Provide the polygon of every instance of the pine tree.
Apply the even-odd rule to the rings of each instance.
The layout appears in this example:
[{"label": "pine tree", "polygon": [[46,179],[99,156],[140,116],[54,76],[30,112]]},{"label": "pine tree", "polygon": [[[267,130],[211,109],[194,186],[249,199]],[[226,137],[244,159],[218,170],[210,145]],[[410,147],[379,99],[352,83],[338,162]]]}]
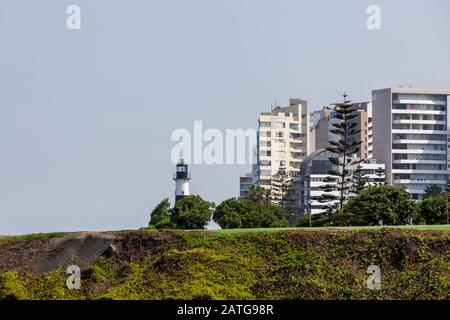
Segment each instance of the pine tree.
[{"label": "pine tree", "polygon": [[[335,156],[328,158],[334,167],[328,172],[329,176],[326,180],[327,184],[321,188],[325,192],[322,196],[322,202],[326,199],[332,199],[331,201],[338,201],[338,207],[339,211],[343,207],[344,203],[349,197],[350,190],[353,179],[353,175],[350,168],[360,164],[362,161],[353,157],[359,150],[359,146],[362,142],[355,139],[356,135],[361,131],[356,128],[357,124],[355,118],[359,117],[358,111],[354,108],[352,103],[347,99],[347,95],[343,94],[344,99],[343,103],[335,104],[334,112],[336,113],[335,118],[340,121],[332,124],[332,128],[329,132],[339,137],[338,139],[329,141],[330,147],[325,148]],[[338,196],[331,194],[333,191],[338,193]]]},{"label": "pine tree", "polygon": [[255,185],[252,185],[249,190],[248,194],[244,197],[246,198],[257,204],[262,205],[266,205],[270,203],[271,203],[271,198],[270,191],[263,188],[263,187]]},{"label": "pine tree", "polygon": [[355,197],[357,195],[364,190],[367,186],[368,179],[363,175],[362,170],[362,166],[360,165],[359,164],[353,173],[353,175],[352,192]]},{"label": "pine tree", "polygon": [[279,170],[273,175],[272,180],[272,200],[276,202],[280,205],[282,209],[292,209],[293,205],[293,195],[292,178],[292,173],[287,170],[284,166],[280,166]]},{"label": "pine tree", "polygon": [[386,184],[385,179],[385,169],[383,167],[379,167],[375,170],[375,174],[376,174],[378,178],[376,179],[378,180],[377,183],[379,185],[384,185]]}]

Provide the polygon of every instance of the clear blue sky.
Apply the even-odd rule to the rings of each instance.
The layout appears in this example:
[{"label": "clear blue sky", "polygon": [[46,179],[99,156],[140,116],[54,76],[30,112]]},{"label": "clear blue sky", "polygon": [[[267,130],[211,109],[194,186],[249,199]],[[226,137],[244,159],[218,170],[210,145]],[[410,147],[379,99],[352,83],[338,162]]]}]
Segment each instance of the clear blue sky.
[{"label": "clear blue sky", "polygon": [[[312,110],[339,99],[344,90],[355,100],[368,100],[372,89],[411,84],[417,87],[450,87],[450,2],[446,0],[301,1],[223,0],[164,0],[156,1],[70,0],[0,0],[0,235],[53,231],[126,229],[146,226],[150,210],[165,196],[173,199],[174,183],[171,179],[174,168],[170,158],[170,133],[177,128],[192,128],[194,120],[203,120],[205,127],[220,128],[255,128],[258,113],[268,109],[275,99],[285,104],[291,96],[307,99]],[[191,191],[215,203],[238,194],[238,176],[249,170],[249,166],[194,166],[192,172]],[[380,5],[382,12],[382,31],[369,31],[366,27],[366,8],[372,4]],[[82,11],[82,31],[69,31],[66,27],[66,6],[78,4]]]}]

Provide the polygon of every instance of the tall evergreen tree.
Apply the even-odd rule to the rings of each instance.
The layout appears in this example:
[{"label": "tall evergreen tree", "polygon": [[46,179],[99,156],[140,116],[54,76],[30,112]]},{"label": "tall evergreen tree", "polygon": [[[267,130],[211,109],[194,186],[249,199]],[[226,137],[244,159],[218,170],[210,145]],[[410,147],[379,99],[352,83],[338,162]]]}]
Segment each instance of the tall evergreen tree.
[{"label": "tall evergreen tree", "polygon": [[292,183],[292,179],[293,179],[291,171],[286,170],[285,166],[280,166],[279,170],[272,176],[272,194],[271,192],[272,200],[280,205],[282,209],[288,211],[293,208],[293,204],[294,198],[293,200],[294,193]]},{"label": "tall evergreen tree", "polygon": [[354,108],[352,103],[347,99],[347,95],[343,94],[344,99],[342,103],[337,103],[334,108],[335,116],[338,121],[332,124],[332,128],[330,132],[338,137],[338,139],[329,141],[330,146],[325,149],[334,154],[329,159],[334,167],[328,172],[329,176],[325,181],[327,184],[321,187],[323,191],[320,202],[338,201],[338,209],[342,208],[345,202],[349,197],[351,187],[353,179],[353,174],[351,168],[361,163],[362,161],[353,157],[359,150],[359,145],[363,142],[355,138],[360,131],[357,127],[356,119],[359,115],[358,111]]}]

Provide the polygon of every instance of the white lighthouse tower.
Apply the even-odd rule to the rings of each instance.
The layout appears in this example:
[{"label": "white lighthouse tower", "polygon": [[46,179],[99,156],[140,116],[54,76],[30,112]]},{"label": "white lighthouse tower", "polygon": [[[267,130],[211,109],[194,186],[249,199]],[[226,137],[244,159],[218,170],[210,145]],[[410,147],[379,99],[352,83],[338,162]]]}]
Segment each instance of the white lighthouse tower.
[{"label": "white lighthouse tower", "polygon": [[189,196],[189,180],[191,179],[190,174],[188,171],[188,165],[183,161],[185,160],[181,159],[180,160],[176,166],[176,171],[173,178],[175,180],[176,184],[175,197],[175,201],[177,201],[181,199],[185,196]]}]

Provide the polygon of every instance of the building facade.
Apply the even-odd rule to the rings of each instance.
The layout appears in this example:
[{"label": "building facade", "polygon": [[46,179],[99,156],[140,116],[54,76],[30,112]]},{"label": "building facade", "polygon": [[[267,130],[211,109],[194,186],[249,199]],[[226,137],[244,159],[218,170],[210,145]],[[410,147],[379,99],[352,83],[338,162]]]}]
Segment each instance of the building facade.
[{"label": "building facade", "polygon": [[[334,155],[332,153],[324,149],[320,149],[309,155],[302,164],[301,168],[300,185],[301,185],[300,192],[300,201],[299,205],[301,214],[304,215],[309,214],[309,210],[311,210],[311,214],[317,214],[326,210],[329,206],[333,206],[337,204],[337,201],[331,201],[327,203],[322,203],[313,199],[321,196],[324,192],[320,187],[326,184],[325,179],[329,176],[328,172],[332,169],[332,164],[328,159]],[[331,194],[338,196],[338,191],[333,191]]]},{"label": "building facade", "polygon": [[240,179],[240,197],[246,197],[248,194],[251,187],[251,186],[255,184],[254,178],[252,173],[249,173],[244,176],[241,176]]},{"label": "building facade", "polygon": [[418,89],[398,87],[372,91],[373,101],[373,157],[386,164],[386,179],[389,184],[409,191],[413,200],[422,200],[427,186],[436,185],[442,188],[446,188],[449,173],[448,168],[448,119],[447,115],[449,90]]},{"label": "building facade", "polygon": [[[348,142],[357,141],[362,141],[362,143],[359,147],[359,151],[355,155],[361,159],[371,159],[373,155],[373,133],[372,110],[372,102],[362,102],[360,103],[353,103],[354,108],[358,113],[360,115],[353,120],[357,125],[355,129],[360,131],[350,138]],[[313,126],[311,131],[315,134],[314,145],[314,151],[324,149],[329,146],[329,141],[336,141],[341,138],[329,131],[334,129],[333,125],[341,121],[336,118],[336,112],[334,112],[332,107],[325,107],[320,111],[321,117],[312,124]]]},{"label": "building facade", "polygon": [[301,164],[310,151],[309,148],[309,118],[307,102],[299,99],[291,99],[288,107],[276,107],[270,112],[260,114],[258,121],[257,151],[256,181],[258,185],[274,193],[275,187],[272,181],[272,178],[282,166],[293,175],[292,184],[294,189],[291,200],[298,204],[298,195],[300,168]]},{"label": "building facade", "polygon": [[351,138],[357,141],[362,141],[362,143],[359,147],[359,150],[356,155],[361,159],[367,160],[373,158],[373,125],[372,102],[363,102],[361,103],[354,103],[354,108],[358,111],[359,115],[355,120],[356,124],[357,124],[356,129],[360,131]]}]

